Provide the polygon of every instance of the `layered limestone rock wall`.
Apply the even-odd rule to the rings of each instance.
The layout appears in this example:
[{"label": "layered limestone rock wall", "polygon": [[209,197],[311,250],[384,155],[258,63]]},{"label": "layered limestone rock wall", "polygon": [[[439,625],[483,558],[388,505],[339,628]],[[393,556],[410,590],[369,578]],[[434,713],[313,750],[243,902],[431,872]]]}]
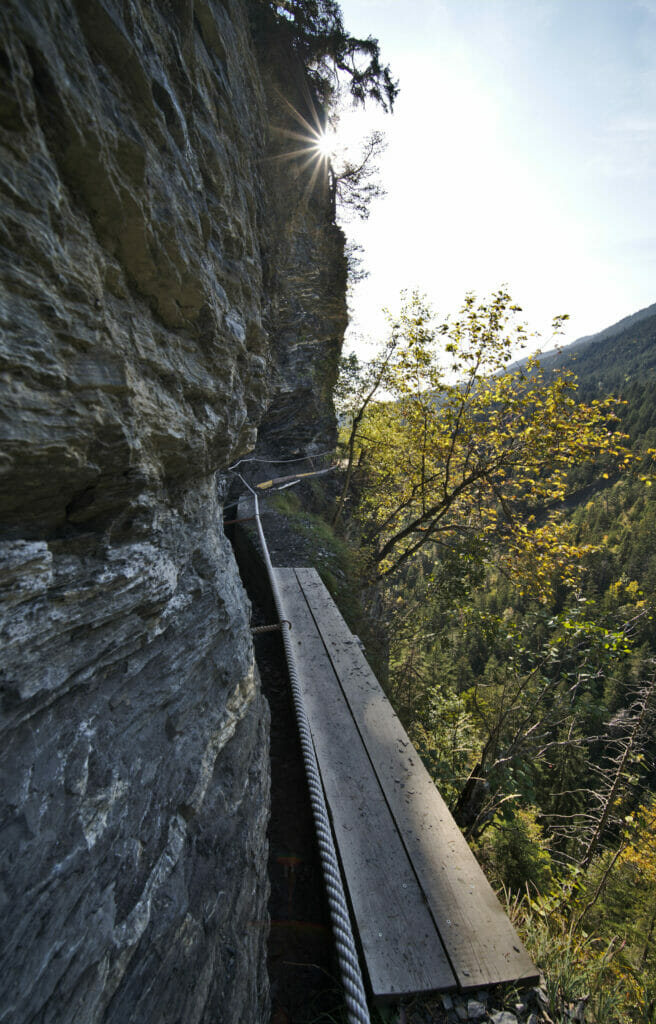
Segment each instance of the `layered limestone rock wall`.
[{"label": "layered limestone rock wall", "polygon": [[334,429],[328,394],[345,321],[342,237],[332,222],[330,195],[319,187],[307,193],[308,173],[279,155],[297,145],[284,131],[295,125],[287,103],[305,110],[308,85],[290,50],[276,56],[277,39],[253,38],[246,0],[5,0],[0,11],[0,166],[2,290],[0,298],[0,644],[2,808],[0,878],[0,1022],[245,1023],[266,1020],[266,827],[268,812],[268,715],[253,662],[248,603],[220,522],[225,468],[259,442],[271,455],[325,447]]}]

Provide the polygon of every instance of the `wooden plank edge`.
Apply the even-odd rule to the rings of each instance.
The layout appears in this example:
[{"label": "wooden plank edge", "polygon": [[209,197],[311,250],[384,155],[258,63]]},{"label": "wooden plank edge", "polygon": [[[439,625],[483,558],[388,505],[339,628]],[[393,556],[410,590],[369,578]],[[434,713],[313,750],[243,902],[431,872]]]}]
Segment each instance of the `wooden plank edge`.
[{"label": "wooden plank edge", "polygon": [[[425,774],[424,786],[429,783],[433,803],[439,801],[439,808],[434,811],[437,823],[439,815],[449,818],[449,827],[455,830],[477,876],[476,882],[485,888],[484,902],[492,907],[496,921],[496,928],[503,932],[503,943],[509,952],[494,951],[495,941],[493,935],[482,959],[477,957],[465,967],[453,959],[448,932],[446,938],[433,910],[435,923],[462,991],[469,991],[484,986],[513,983],[530,984],[539,979],[539,973],[532,962],[514,928],[466,841],[462,835],[409,739],[360,650],[350,645],[346,655],[362,660],[398,728],[402,732],[405,744],[410,746],[415,755],[420,774]],[[394,809],[395,798],[399,796],[386,778],[373,753],[369,750],[367,740],[358,721],[358,715],[344,689],[339,666],[335,664],[334,653],[330,648],[335,642],[324,622],[324,629],[318,617],[320,609],[312,607],[311,588],[320,585],[336,612],[342,633],[353,636],[315,570],[298,569],[296,574],[328,653],[363,742],[405,847],[429,906],[433,909],[432,896],[422,881],[423,872],[417,873],[417,865],[406,840],[406,830]],[[494,966],[482,967],[484,960],[492,961]],[[407,816],[406,810],[401,804],[401,817]],[[310,593],[303,587],[306,580],[310,585]],[[507,963],[504,971],[504,960],[513,960],[515,965]],[[403,771],[400,758],[398,767]],[[457,892],[456,886],[452,886],[453,893]],[[472,935],[477,934],[472,927]]]},{"label": "wooden plank edge", "polygon": [[[393,816],[389,814],[389,820],[398,848],[398,858],[403,860],[409,885],[412,877],[417,907],[425,918],[421,930],[426,929],[425,939],[417,935],[417,949],[414,955],[418,967],[422,960],[421,950],[424,940],[434,947],[435,958],[424,962],[423,969],[409,968],[415,975],[414,987],[406,989],[399,984],[392,989],[380,987],[384,977],[375,958],[371,955],[375,946],[374,928],[368,928],[360,936],[359,915],[354,911],[348,881],[345,886],[352,918],[356,923],[355,930],[363,961],[367,966],[369,985],[374,1000],[387,1001],[413,994],[456,991],[458,984],[429,908],[425,904],[422,891]],[[341,694],[340,702],[347,718],[352,724],[353,732],[360,740],[361,757],[371,769],[371,781],[382,804],[389,813],[389,807],[368,753],[359,735],[359,731],[343,692],[303,589],[293,569],[279,567],[274,570],[279,584],[285,616],[293,622],[292,635],[296,643],[318,644],[325,660],[326,668],[334,680],[335,690]],[[344,865],[330,795],[326,787],[326,768],[322,769],[322,754],[317,749],[317,760],[342,873],[348,880],[349,874]],[[294,606],[302,601],[307,618],[313,624],[315,636],[311,637],[293,627],[299,620],[299,613]],[[409,919],[404,933],[411,937],[415,932]],[[432,973],[432,981],[440,980],[438,984],[422,984],[420,980],[422,974],[426,982]],[[399,967],[396,973],[397,981],[403,976],[403,968]],[[308,716],[311,733],[313,717],[311,712]],[[385,930],[383,919],[379,926]],[[312,737],[316,748],[316,736]],[[399,957],[404,952],[399,948]]]}]

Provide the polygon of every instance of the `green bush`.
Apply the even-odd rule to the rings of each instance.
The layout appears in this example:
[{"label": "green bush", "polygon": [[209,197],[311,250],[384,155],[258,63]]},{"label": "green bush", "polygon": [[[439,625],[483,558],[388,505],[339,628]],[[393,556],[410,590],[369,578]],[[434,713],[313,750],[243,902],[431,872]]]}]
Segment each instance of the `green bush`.
[{"label": "green bush", "polygon": [[481,855],[491,873],[498,883],[515,892],[524,891],[527,885],[541,893],[549,889],[553,882],[551,858],[544,839],[541,826],[536,822],[536,811],[532,808],[517,808],[507,820],[496,818],[481,843]]}]

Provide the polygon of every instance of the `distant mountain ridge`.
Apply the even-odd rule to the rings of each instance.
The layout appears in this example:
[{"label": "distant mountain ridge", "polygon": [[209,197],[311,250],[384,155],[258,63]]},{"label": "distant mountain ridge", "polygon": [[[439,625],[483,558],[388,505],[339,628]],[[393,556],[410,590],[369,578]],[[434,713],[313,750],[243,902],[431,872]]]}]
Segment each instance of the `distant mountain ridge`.
[{"label": "distant mountain ridge", "polygon": [[[540,362],[543,368],[548,371],[559,369],[573,370],[579,379],[580,386],[585,390],[592,388],[618,392],[624,390],[627,385],[656,376],[656,302],[622,319],[616,323],[592,335],[583,336],[561,349],[553,349],[541,355]],[[512,369],[523,365],[524,359]]]},{"label": "distant mountain ridge", "polygon": [[656,315],[656,303],[651,305],[640,310],[635,313],[625,317],[616,323],[592,335],[583,336],[566,346],[568,350],[589,343],[593,344],[618,333],[621,333],[643,320]]}]

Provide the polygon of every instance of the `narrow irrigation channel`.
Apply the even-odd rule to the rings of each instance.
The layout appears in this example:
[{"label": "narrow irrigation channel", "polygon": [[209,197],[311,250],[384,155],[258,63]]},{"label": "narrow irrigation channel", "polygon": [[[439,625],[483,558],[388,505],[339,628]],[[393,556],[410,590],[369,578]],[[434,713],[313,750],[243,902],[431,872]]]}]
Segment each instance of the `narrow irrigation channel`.
[{"label": "narrow irrigation channel", "polygon": [[[269,827],[270,928],[268,961],[272,1001],[272,1024],[327,1024],[337,1018],[344,1001],[337,966],[334,961],[332,933],[323,882],[287,670],[280,633],[261,633],[254,637],[255,651],[263,689],[271,711],[270,749],[271,767],[271,817]],[[272,619],[256,604],[253,609],[253,626],[268,624]]]},{"label": "narrow irrigation channel", "polygon": [[[271,813],[268,832],[269,846],[268,872],[270,881],[268,965],[272,1005],[271,1024],[328,1024],[345,1021],[344,1000],[325,889],[286,658],[280,631],[254,633],[253,640],[263,691],[270,708]],[[226,533],[233,546],[242,577],[252,605],[251,625],[255,628],[277,622],[277,614],[253,521],[241,522],[238,507],[238,496],[245,491],[242,476],[232,473],[233,491],[226,505]],[[262,510],[267,538],[277,558],[302,564],[312,560],[310,545],[304,544],[281,516],[265,503]],[[280,475],[284,467],[255,462],[257,479]]]}]

